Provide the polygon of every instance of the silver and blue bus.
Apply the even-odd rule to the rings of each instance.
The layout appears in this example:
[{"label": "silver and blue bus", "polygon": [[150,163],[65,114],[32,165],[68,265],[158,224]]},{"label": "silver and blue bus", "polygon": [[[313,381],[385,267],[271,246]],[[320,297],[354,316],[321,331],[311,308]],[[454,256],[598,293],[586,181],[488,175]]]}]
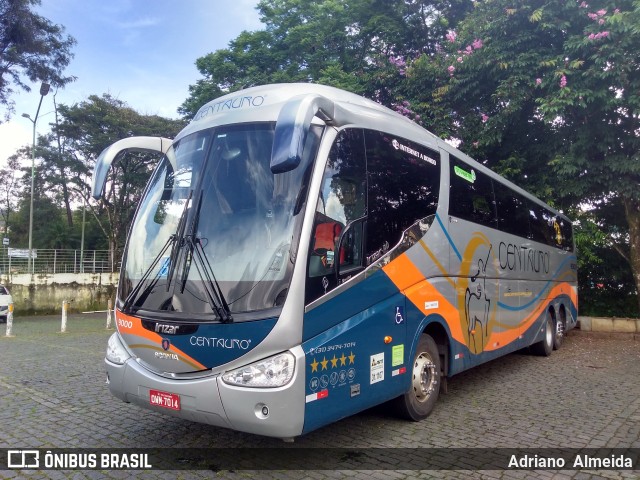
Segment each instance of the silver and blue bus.
[{"label": "silver and blue bus", "polygon": [[126,402],[193,421],[255,434],[291,439],[383,402],[402,416],[417,422],[429,415],[450,376],[522,348],[546,356],[559,347],[577,319],[577,262],[570,219],[401,115],[368,99],[331,87],[308,84],[282,84],[255,87],[223,96],[203,106],[177,138],[134,137],[123,139],[106,148],[97,160],[93,180],[93,197],[101,197],[111,163],[129,149],[163,154],[139,203],[124,252],[115,307],[117,331],[109,338],[105,362],[111,394]]}]

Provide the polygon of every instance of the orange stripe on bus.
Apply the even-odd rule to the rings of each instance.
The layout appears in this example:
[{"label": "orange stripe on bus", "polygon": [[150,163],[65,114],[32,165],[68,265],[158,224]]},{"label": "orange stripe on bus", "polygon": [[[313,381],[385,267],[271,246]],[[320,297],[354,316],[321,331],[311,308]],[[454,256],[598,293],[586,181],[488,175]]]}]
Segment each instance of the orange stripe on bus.
[{"label": "orange stripe on bus", "polygon": [[[383,268],[383,270],[400,291],[424,314],[436,313],[444,317],[453,338],[457,341],[464,344],[465,342],[461,327],[457,308],[446,299],[429,280],[424,279],[424,275],[420,271],[404,253],[395,259]],[[432,310],[426,311],[424,310],[426,302],[434,303],[436,301],[438,306]]]},{"label": "orange stripe on bus", "polygon": [[413,264],[406,254],[402,254],[382,268],[385,273],[392,281],[401,292],[418,283],[424,281],[424,276],[420,270]]},{"label": "orange stripe on bus", "polygon": [[526,332],[543,313],[548,307],[548,301],[553,299],[560,295],[568,295],[575,305],[577,301],[577,294],[575,289],[570,285],[566,283],[561,283],[552,288],[548,295],[538,303],[536,307],[518,326],[506,331],[500,332],[492,332],[486,345],[483,351],[491,351],[496,350],[510,343]]},{"label": "orange stripe on bus", "polygon": [[[118,330],[121,334],[132,335],[144,338],[150,341],[161,344],[163,337],[156,333],[145,329],[142,325],[141,319],[138,317],[127,315],[117,310],[115,310],[116,322]],[[196,368],[204,370],[208,368],[193,358],[186,354],[172,343],[169,352],[172,352],[182,356],[184,361]],[[128,322],[131,322],[131,327],[128,327]],[[123,322],[119,322],[118,319],[123,320]],[[133,348],[134,344],[129,346]]]}]

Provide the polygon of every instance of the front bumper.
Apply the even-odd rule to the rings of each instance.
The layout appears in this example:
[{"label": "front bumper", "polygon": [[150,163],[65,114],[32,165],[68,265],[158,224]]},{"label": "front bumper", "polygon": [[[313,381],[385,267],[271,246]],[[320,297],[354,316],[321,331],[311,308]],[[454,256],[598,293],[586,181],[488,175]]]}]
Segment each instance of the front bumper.
[{"label": "front bumper", "polygon": [[[163,377],[151,372],[131,358],[121,365],[115,364],[105,359],[106,368],[109,381],[109,388],[112,394],[126,402],[132,403],[141,407],[193,421],[255,434],[281,438],[290,438],[300,435],[303,429],[305,404],[304,353],[299,346],[291,350],[296,358],[296,365],[293,377],[287,385],[277,388],[251,388],[231,386],[224,383],[219,374],[195,379],[176,379]],[[180,411],[150,405],[150,390],[158,390],[180,395]]]}]

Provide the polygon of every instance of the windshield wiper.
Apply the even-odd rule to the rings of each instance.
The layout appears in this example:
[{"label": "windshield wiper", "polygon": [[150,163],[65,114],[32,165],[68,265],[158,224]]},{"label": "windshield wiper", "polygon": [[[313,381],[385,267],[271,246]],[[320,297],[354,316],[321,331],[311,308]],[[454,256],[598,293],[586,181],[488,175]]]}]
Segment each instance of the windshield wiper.
[{"label": "windshield wiper", "polygon": [[189,233],[185,236],[185,241],[188,246],[187,258],[185,260],[185,265],[182,275],[180,292],[183,293],[185,288],[191,263],[193,259],[197,259],[196,266],[199,275],[203,281],[205,289],[210,305],[223,323],[230,323],[234,321],[228,304],[216,279],[201,242],[196,236],[200,215],[202,200],[202,192],[200,192]]},{"label": "windshield wiper", "polygon": [[[189,204],[193,191],[191,190],[187,199],[177,227],[177,232],[169,237],[159,253],[154,259],[144,273],[140,280],[128,295],[123,304],[123,311],[127,312],[131,307],[138,303],[140,298],[147,297],[159,280],[163,271],[166,271],[167,277],[167,292],[171,283],[171,279],[176,267],[176,258],[181,250],[180,246],[186,223],[186,218]],[[165,264],[158,271],[151,282],[145,288],[140,296],[139,293],[154,268],[167,250],[169,246],[172,246],[171,253]]]},{"label": "windshield wiper", "polygon": [[193,190],[190,190],[189,194],[186,200],[178,225],[176,233],[174,236],[176,240],[173,244],[169,260],[169,270],[167,274],[167,280],[166,291],[169,291],[171,283],[177,264],[177,258],[182,249],[184,232],[186,225],[186,220],[189,204],[192,198]]},{"label": "windshield wiper", "polygon": [[196,268],[200,276],[205,282],[205,288],[211,304],[215,309],[220,318],[223,323],[229,323],[233,322],[233,318],[227,302],[216,279],[201,242],[199,238],[189,240],[192,246],[190,251],[195,251],[195,257],[202,266],[203,272],[196,262]]},{"label": "windshield wiper", "polygon": [[141,298],[148,295],[157,283],[165,266],[163,265],[158,271],[151,282],[147,286],[144,290],[142,295],[138,296],[139,293],[151,273],[171,244],[175,245],[177,240],[175,235],[171,235],[167,240],[161,250],[145,271],[141,279],[131,291],[123,303],[122,312],[129,313],[129,308],[137,303],[136,298]]}]

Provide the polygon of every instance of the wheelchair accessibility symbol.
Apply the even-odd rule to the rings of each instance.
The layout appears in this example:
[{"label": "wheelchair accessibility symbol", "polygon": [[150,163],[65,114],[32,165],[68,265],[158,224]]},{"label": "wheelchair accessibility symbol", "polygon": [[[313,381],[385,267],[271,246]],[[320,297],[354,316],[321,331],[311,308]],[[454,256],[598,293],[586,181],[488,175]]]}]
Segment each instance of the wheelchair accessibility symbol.
[{"label": "wheelchair accessibility symbol", "polygon": [[404,308],[401,306],[396,306],[395,321],[396,324],[402,324],[404,321]]}]

